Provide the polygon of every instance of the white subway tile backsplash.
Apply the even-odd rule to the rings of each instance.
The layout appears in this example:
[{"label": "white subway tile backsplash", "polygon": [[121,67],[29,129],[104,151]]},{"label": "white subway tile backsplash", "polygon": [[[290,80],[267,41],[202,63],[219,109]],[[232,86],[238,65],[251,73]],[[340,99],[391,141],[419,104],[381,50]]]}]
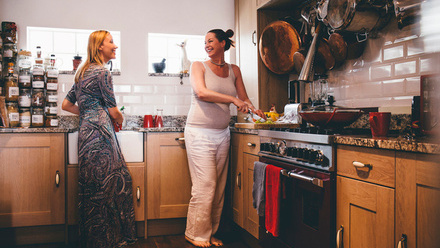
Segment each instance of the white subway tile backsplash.
[{"label": "white subway tile backsplash", "polygon": [[420,72],[423,73],[432,73],[439,70],[440,67],[439,62],[439,57],[437,54],[431,55],[433,56],[422,58],[420,60]]},{"label": "white subway tile backsplash", "polygon": [[417,62],[415,61],[408,61],[410,62],[396,63],[395,66],[395,75],[398,76],[415,74],[417,71]]},{"label": "white subway tile backsplash", "polygon": [[402,45],[397,45],[399,46],[390,47],[392,46],[384,48],[383,51],[384,61],[401,58],[403,58],[404,54],[404,46]]},{"label": "white subway tile backsplash", "polygon": [[131,91],[131,85],[114,85],[114,90],[115,94],[118,93],[130,93]]},{"label": "white subway tile backsplash", "polygon": [[133,88],[133,93],[138,93],[153,94],[155,89],[155,86],[151,85],[134,85]]},{"label": "white subway tile backsplash", "polygon": [[409,77],[411,78],[406,78],[406,94],[409,95],[420,95],[420,77]]},{"label": "white subway tile backsplash", "polygon": [[128,103],[141,104],[142,102],[142,96],[136,96],[130,95],[128,96],[124,95],[126,96],[122,96],[122,102],[124,103]]},{"label": "white subway tile backsplash", "polygon": [[142,97],[142,103],[145,104],[150,104],[152,105],[157,104],[161,105],[165,104],[165,96],[163,95],[153,94],[155,95],[147,95],[143,94]]},{"label": "white subway tile backsplash", "polygon": [[405,92],[405,88],[404,79],[397,79],[393,80],[387,80],[383,81],[382,88],[383,96],[388,96],[403,95]]},{"label": "white subway tile backsplash", "polygon": [[371,76],[371,80],[384,79],[390,78],[391,76],[392,68],[392,64],[384,64],[386,65],[375,66],[371,67],[371,72],[370,70]]}]

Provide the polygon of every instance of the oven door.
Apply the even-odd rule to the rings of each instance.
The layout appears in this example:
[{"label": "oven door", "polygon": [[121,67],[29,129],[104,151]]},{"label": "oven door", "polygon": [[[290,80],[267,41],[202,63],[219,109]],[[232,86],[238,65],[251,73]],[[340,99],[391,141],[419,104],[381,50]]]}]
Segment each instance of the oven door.
[{"label": "oven door", "polygon": [[260,162],[262,162],[283,168],[282,173],[282,180],[285,190],[283,194],[280,210],[280,218],[279,237],[275,238],[269,233],[266,232],[264,215],[260,220],[260,243],[263,247],[268,248],[280,247],[281,248],[333,248],[336,246],[335,237],[336,213],[335,204],[336,200],[335,195],[336,185],[334,173],[328,172],[324,172],[299,166],[274,159],[260,156]]}]

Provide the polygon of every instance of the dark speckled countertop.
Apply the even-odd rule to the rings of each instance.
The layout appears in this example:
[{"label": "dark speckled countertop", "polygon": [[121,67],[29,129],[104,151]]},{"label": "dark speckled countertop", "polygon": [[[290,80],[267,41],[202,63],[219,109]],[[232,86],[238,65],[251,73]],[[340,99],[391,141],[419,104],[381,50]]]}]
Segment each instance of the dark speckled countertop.
[{"label": "dark speckled countertop", "polygon": [[374,138],[370,136],[364,135],[336,135],[334,141],[335,144],[349,145],[374,148],[395,150],[398,151],[403,151],[424,153],[435,154],[440,154],[440,144],[438,139],[430,138],[422,138],[411,140],[400,137]]}]

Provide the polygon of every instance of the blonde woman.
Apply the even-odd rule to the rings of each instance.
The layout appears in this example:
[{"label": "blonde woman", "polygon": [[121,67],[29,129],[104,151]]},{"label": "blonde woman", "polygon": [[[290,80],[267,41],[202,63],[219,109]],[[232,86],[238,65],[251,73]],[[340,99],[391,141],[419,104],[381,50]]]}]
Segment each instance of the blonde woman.
[{"label": "blonde woman", "polygon": [[79,213],[80,247],[122,247],[130,243],[134,243],[136,239],[132,189],[132,180],[117,141],[114,126],[122,124],[123,116],[117,107],[114,94],[111,74],[104,66],[110,59],[115,59],[117,46],[114,44],[112,36],[108,31],[100,30],[92,33],[89,37],[87,52],[87,60],[78,70],[75,76],[75,83],[62,103],[62,109],[79,115],[80,119],[78,140],[79,176]]}]

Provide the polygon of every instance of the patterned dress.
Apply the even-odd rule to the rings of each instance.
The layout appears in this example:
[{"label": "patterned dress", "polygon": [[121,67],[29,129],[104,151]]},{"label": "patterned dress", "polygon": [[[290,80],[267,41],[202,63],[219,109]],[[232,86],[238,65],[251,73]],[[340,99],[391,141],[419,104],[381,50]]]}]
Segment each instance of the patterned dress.
[{"label": "patterned dress", "polygon": [[79,82],[75,83],[65,98],[73,103],[78,102],[80,122],[78,141],[79,173],[79,215],[80,247],[106,247],[123,247],[128,243],[132,243],[136,241],[132,186],[132,180],[121,152],[110,116],[107,109],[116,106],[111,75],[109,71],[100,65],[92,64],[85,72],[83,77]]}]

